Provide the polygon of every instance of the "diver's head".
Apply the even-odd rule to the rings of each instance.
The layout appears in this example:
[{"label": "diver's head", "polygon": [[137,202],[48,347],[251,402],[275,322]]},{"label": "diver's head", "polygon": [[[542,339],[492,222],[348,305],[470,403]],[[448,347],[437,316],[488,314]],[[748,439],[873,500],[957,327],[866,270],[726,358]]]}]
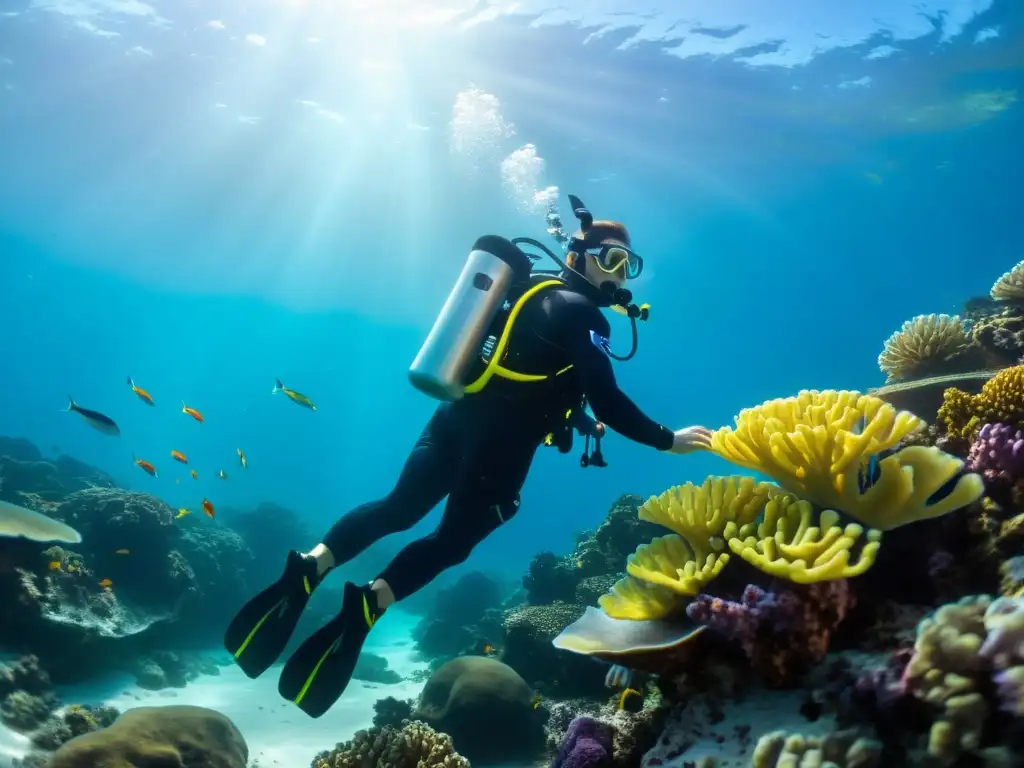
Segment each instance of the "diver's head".
[{"label": "diver's head", "polygon": [[593,221],[585,230],[577,232],[570,240],[566,263],[598,288],[611,293],[622,288],[628,280],[636,278],[642,270],[643,261],[631,248],[630,234],[622,223],[611,221]]}]

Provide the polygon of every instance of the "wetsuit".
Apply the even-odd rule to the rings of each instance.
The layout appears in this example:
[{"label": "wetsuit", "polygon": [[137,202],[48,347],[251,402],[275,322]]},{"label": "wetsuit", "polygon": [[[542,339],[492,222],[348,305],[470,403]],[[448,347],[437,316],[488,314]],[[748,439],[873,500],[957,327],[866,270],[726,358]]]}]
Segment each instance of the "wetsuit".
[{"label": "wetsuit", "polygon": [[539,382],[517,382],[495,377],[481,392],[438,407],[416,443],[392,491],[384,498],[359,506],[340,519],[322,540],[338,564],[348,561],[384,536],[408,529],[424,518],[447,495],[446,508],[435,532],[406,546],[378,576],[387,582],[398,601],[414,593],[446,569],[465,561],[478,543],[517,513],[521,491],[536,451],[549,433],[565,424],[566,410],[580,407],[585,396],[597,419],[631,440],[665,451],[673,445],[673,432],[648,418],[617,386],[608,351],[609,323],[594,300],[575,290],[560,287],[546,290],[527,301],[511,331],[507,355],[501,364],[514,371],[551,374],[571,366],[568,371]]}]

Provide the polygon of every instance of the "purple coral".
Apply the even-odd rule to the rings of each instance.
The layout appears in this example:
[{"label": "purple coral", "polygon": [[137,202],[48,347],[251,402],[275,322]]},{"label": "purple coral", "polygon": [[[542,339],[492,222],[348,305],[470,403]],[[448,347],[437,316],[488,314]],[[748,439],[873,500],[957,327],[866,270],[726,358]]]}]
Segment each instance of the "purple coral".
[{"label": "purple coral", "polygon": [[853,596],[845,579],[774,591],[767,591],[755,585],[748,585],[738,603],[704,594],[699,595],[686,609],[691,620],[704,624],[737,642],[755,667],[771,682],[777,685],[789,684],[796,674],[823,659],[828,649],[832,633],[853,605]]},{"label": "purple coral", "polygon": [[613,734],[610,726],[592,718],[580,715],[571,722],[564,736],[557,756],[549,768],[606,768],[611,765],[613,752],[612,745]]},{"label": "purple coral", "polygon": [[972,471],[981,473],[989,484],[1011,486],[1024,477],[1024,430],[1014,430],[1011,426],[1000,423],[990,423],[983,426],[971,448],[967,460],[967,466]]}]

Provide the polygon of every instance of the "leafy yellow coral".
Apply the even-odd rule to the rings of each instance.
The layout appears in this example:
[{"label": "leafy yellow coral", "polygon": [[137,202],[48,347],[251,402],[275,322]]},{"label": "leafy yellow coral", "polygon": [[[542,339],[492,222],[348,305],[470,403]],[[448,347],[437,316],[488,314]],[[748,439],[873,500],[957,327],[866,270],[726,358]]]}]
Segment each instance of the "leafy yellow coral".
[{"label": "leafy yellow coral", "polygon": [[638,547],[635,553],[629,557],[626,567],[628,573],[638,579],[670,589],[678,594],[692,596],[697,594],[703,586],[718,576],[730,557],[723,551],[713,551],[709,539],[697,541],[692,545],[684,538],[676,534],[654,538],[649,544]]},{"label": "leafy yellow coral", "polygon": [[1015,428],[1024,428],[1024,364],[1004,369],[987,381],[977,395],[972,395],[955,388],[949,388],[944,393],[944,401],[938,412],[938,423],[949,436],[962,445],[972,442],[976,432],[986,423],[1000,422]]},{"label": "leafy yellow coral", "polygon": [[851,566],[851,550],[860,543],[865,529],[855,524],[839,526],[839,515],[831,510],[822,511],[815,524],[812,504],[789,495],[777,495],[766,504],[763,521],[738,527],[731,523],[727,526],[726,535],[730,549],[749,563],[767,574],[803,584],[847,578],[863,574],[875,561],[880,545],[882,532],[871,528],[856,560]]},{"label": "leafy yellow coral", "polygon": [[706,584],[718,575],[730,558],[722,535],[728,523],[744,526],[758,517],[775,486],[758,482],[750,477],[718,477],[710,476],[699,486],[692,483],[672,487],[657,497],[652,497],[639,508],[639,519],[659,524],[673,531],[674,535],[659,537],[648,544],[639,546],[627,563],[627,573],[645,582],[668,588],[677,594],[694,595]]},{"label": "leafy yellow coral", "polygon": [[672,590],[642,581],[628,575],[613,585],[610,591],[599,598],[599,605],[604,613],[611,618],[635,620],[660,619],[674,613],[679,604],[678,598]]},{"label": "leafy yellow coral", "polygon": [[1005,273],[995,282],[990,291],[991,297],[997,301],[1016,302],[1024,302],[1024,261],[1020,261],[1012,269]]},{"label": "leafy yellow coral", "polygon": [[769,401],[757,407],[745,409],[737,416],[735,428],[723,427],[712,435],[712,451],[735,464],[769,475],[788,491],[822,506],[845,512],[870,527],[887,530],[926,518],[941,516],[973,502],[984,493],[982,478],[970,473],[952,482],[963,469],[963,462],[934,448],[919,446],[905,447],[878,461],[878,455],[896,448],[901,440],[923,428],[923,421],[909,412],[899,411],[879,398],[850,391],[801,391],[797,396]]},{"label": "leafy yellow coral", "polygon": [[907,321],[887,339],[878,360],[879,367],[887,376],[889,382],[929,374],[935,366],[961,354],[970,347],[970,339],[966,325],[958,315],[930,314],[917,316]]}]

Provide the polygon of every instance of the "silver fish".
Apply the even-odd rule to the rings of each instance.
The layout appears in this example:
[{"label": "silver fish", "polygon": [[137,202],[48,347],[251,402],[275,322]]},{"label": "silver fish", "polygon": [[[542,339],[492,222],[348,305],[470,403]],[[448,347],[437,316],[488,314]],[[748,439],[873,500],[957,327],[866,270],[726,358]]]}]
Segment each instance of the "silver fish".
[{"label": "silver fish", "polygon": [[66,411],[76,413],[82,417],[91,427],[102,433],[112,436],[120,436],[120,431],[116,423],[110,418],[99,412],[78,406],[69,394],[69,405]]}]

